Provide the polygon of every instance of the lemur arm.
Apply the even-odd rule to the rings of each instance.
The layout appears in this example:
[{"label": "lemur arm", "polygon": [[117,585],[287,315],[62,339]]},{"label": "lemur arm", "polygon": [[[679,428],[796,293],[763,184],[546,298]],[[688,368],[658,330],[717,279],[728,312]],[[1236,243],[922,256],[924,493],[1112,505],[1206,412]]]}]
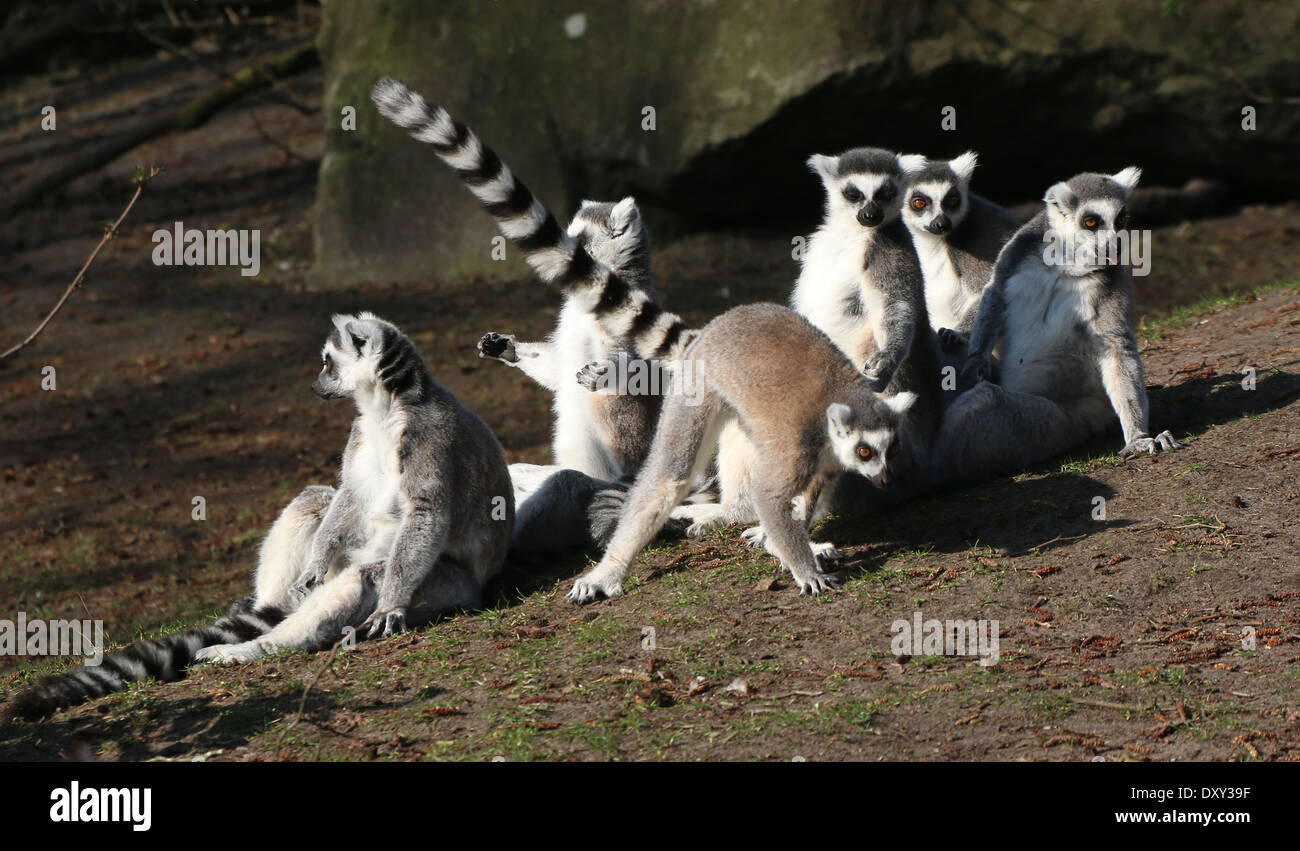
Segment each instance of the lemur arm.
[{"label": "lemur arm", "polygon": [[[290,588],[291,597],[301,600],[314,587],[323,582],[328,571],[344,547],[348,534],[355,525],[358,505],[355,495],[345,482],[337,490],[312,538],[309,555],[303,571]],[[348,450],[353,447],[350,439]]]},{"label": "lemur arm", "polygon": [[871,383],[872,389],[878,392],[885,390],[891,382],[895,372],[911,348],[917,325],[917,314],[913,304],[904,299],[897,299],[886,306],[882,320],[885,332],[885,346],[872,354],[863,367],[863,372]]},{"label": "lemur arm", "polygon": [[380,583],[375,610],[362,626],[370,637],[404,632],[406,626],[406,611],[416,591],[436,566],[446,544],[450,525],[450,501],[457,498],[448,492],[442,481],[431,487],[426,481],[418,494],[410,499],[410,507],[400,525]]},{"label": "lemur arm", "polygon": [[1007,306],[1005,292],[1008,279],[1033,248],[1041,242],[1041,224],[1037,217],[1020,229],[1000,251],[989,281],[983,290],[978,311],[970,329],[966,360],[961,372],[961,383],[969,387],[983,379],[992,379],[991,354],[1004,330]]},{"label": "lemur arm", "polygon": [[1149,436],[1148,398],[1145,389],[1144,370],[1136,337],[1122,309],[1113,304],[1100,311],[1094,327],[1100,353],[1098,364],[1105,392],[1121,423],[1125,445],[1118,454],[1123,457],[1140,452],[1155,453],[1161,450],[1182,448],[1167,430],[1153,438]]},{"label": "lemur arm", "polygon": [[554,346],[551,342],[521,343],[512,335],[489,332],[479,340],[478,349],[480,357],[496,359],[508,365],[518,368],[548,391],[555,392],[559,385],[559,378],[556,374],[556,360],[554,354]]}]

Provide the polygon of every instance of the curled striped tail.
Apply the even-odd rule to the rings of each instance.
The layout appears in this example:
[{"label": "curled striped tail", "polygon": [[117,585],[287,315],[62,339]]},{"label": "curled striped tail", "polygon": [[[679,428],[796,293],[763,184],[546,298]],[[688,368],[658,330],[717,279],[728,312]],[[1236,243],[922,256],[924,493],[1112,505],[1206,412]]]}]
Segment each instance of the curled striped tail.
[{"label": "curled striped tail", "polygon": [[681,318],[663,309],[650,293],[633,286],[588,253],[560,224],[494,151],[482,143],[468,127],[397,80],[385,77],[375,85],[370,96],[380,113],[409,132],[413,138],[432,146],[437,156],[455,172],[496,221],[501,232],[519,246],[527,263],[548,284],[555,285],[592,313],[610,335],[644,358],[668,359],[678,357],[690,337]]},{"label": "curled striped tail", "polygon": [[234,605],[230,613],[208,626],[154,640],[139,641],[123,650],[105,655],[98,666],[83,666],[67,673],[48,677],[15,698],[5,714],[14,719],[39,720],[62,708],[71,706],[121,690],[130,682],[154,678],[164,681],[180,680],[200,649],[211,645],[249,641],[269,631],[285,617],[285,612],[274,606],[253,607],[241,605],[242,601]]}]

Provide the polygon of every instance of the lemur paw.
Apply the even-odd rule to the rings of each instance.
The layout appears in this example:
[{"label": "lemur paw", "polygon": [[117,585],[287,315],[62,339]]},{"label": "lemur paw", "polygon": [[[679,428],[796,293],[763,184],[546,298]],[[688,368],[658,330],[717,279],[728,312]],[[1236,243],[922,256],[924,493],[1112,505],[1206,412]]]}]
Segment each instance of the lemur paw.
[{"label": "lemur paw", "polygon": [[1126,457],[1143,452],[1153,455],[1159,452],[1183,448],[1183,445],[1177,442],[1170,432],[1166,430],[1153,437],[1144,437],[1136,438],[1130,442],[1118,453],[1120,457]]},{"label": "lemur paw", "polygon": [[838,580],[818,569],[803,577],[795,575],[795,580],[800,589],[799,595],[815,596],[823,592],[828,592],[834,590],[838,587]]},{"label": "lemur paw", "polygon": [[621,580],[613,576],[603,575],[597,570],[593,570],[576,580],[573,587],[567,596],[568,601],[578,604],[584,604],[595,601],[601,595],[611,599],[620,596],[624,593]]},{"label": "lemur paw", "polygon": [[759,525],[744,529],[741,534],[742,539],[751,547],[756,548],[766,548],[767,536],[763,527]]},{"label": "lemur paw", "polygon": [[257,601],[255,596],[247,596],[232,603],[228,610],[228,615],[234,615],[251,612],[256,608]]},{"label": "lemur paw", "polygon": [[814,557],[821,563],[832,563],[840,561],[846,557],[844,553],[837,548],[833,543],[827,542],[812,542],[811,547]]},{"label": "lemur paw", "polygon": [[318,579],[313,576],[302,576],[289,587],[287,594],[294,608],[298,608],[306,598],[312,593],[322,580]]},{"label": "lemur paw", "polygon": [[257,642],[255,640],[237,644],[222,644],[210,646],[199,650],[195,657],[195,662],[210,662],[227,665],[248,663],[262,656],[264,652]]},{"label": "lemur paw", "polygon": [[938,338],[942,351],[946,353],[950,353],[966,347],[968,343],[969,338],[967,334],[953,329],[945,328],[940,328],[937,333]]},{"label": "lemur paw", "polygon": [[508,363],[515,363],[519,360],[515,346],[517,341],[515,336],[493,332],[489,332],[480,339],[477,345],[480,358],[493,358]]},{"label": "lemur paw", "polygon": [[406,632],[405,607],[396,607],[391,609],[376,611],[362,624],[361,629],[367,630],[366,638],[374,638],[381,635],[385,637]]},{"label": "lemur paw", "polygon": [[589,391],[595,392],[604,385],[606,376],[611,368],[609,362],[594,361],[585,365],[577,374],[577,382],[583,387]]},{"label": "lemur paw", "polygon": [[882,352],[875,352],[867,361],[863,368],[863,373],[867,379],[872,390],[878,393],[884,391],[892,379],[892,370],[884,363],[885,357]]}]

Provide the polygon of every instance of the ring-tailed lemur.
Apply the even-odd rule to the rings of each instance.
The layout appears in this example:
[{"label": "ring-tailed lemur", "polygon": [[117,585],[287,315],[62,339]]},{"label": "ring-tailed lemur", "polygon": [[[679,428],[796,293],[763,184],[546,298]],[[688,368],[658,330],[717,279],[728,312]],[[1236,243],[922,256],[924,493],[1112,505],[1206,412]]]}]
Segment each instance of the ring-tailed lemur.
[{"label": "ring-tailed lemur", "polygon": [[666,522],[708,462],[724,426],[733,422],[762,453],[762,462],[748,468],[749,494],[767,547],[794,576],[801,593],[817,594],[833,584],[817,562],[828,548],[810,543],[808,531],[821,488],[835,473],[851,470],[884,485],[891,479],[891,460],[899,451],[899,422],[917,397],[905,392],[886,399],[874,392],[870,382],[820,330],[786,307],[760,304],[734,308],[707,324],[675,367],[703,381],[702,393],[686,394],[676,387],[667,395],[650,454],[626,498],[626,505],[600,564],[576,581],[568,597],[579,603],[621,594],[628,565]]},{"label": "ring-tailed lemur", "polygon": [[1017,220],[1001,207],[970,192],[970,180],[977,163],[977,154],[969,151],[951,160],[927,160],[924,166],[909,174],[904,193],[903,218],[911,232],[923,273],[928,317],[946,350],[954,346],[962,349],[954,359],[958,368],[965,356],[963,341],[973,323],[984,287],[989,281],[999,251],[1020,225]]},{"label": "ring-tailed lemur", "polygon": [[325,398],[352,396],[359,409],[344,453],[339,488],[309,486],[284,509],[261,546],[253,596],[233,605],[229,614],[209,626],[154,641],[143,641],[105,657],[101,664],[48,678],[17,697],[10,711],[17,717],[38,719],[60,708],[122,689],[127,681],[179,679],[192,662],[211,659],[244,661],[283,648],[311,649],[340,639],[344,628],[370,625],[372,634],[382,628],[386,634],[453,608],[478,606],[482,584],[502,567],[513,521],[513,497],[503,452],[488,427],[432,378],[411,341],[391,324],[365,313],[355,317],[338,317],[323,352],[324,366],[312,389]]},{"label": "ring-tailed lemur", "polygon": [[[659,299],[651,277],[649,235],[638,208],[630,196],[616,203],[584,201],[566,231],[490,148],[483,144],[469,128],[395,79],[385,78],[375,85],[370,96],[381,114],[433,147],[435,153],[450,166],[498,223],[501,232],[520,246],[526,259],[545,283],[559,285],[567,294],[555,331],[546,342],[521,343],[512,335],[491,332],[479,340],[479,354],[516,367],[554,394],[553,461],[556,467],[579,471],[598,480],[613,480],[636,471],[648,451],[659,409],[659,396],[653,393],[609,395],[587,393],[573,378],[589,362],[615,360],[621,353],[620,341],[610,337],[599,320],[604,304],[571,294],[572,280],[589,274],[576,250],[577,246],[618,275],[619,285],[640,293],[648,304]],[[649,360],[639,366],[657,371],[658,365]],[[653,376],[655,388],[663,376]]]},{"label": "ring-tailed lemur", "polygon": [[1141,358],[1135,333],[1134,288],[1130,271],[1112,251],[1129,222],[1125,203],[1140,177],[1140,169],[1131,166],[1113,175],[1083,173],[1047,189],[1043,210],[1021,227],[1000,253],[972,329],[963,380],[976,385],[956,399],[948,409],[933,454],[934,474],[940,481],[968,481],[1027,466],[1070,448],[1112,424],[1118,414],[1125,442],[1120,455],[1181,448],[1168,430],[1149,437],[1148,406]]}]

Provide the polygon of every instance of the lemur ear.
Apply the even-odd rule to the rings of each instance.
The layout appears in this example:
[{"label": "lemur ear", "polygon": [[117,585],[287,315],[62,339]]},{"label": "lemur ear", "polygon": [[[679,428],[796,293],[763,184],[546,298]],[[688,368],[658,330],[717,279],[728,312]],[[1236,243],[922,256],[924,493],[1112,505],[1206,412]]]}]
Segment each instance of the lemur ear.
[{"label": "lemur ear", "polygon": [[949,161],[949,166],[960,181],[965,182],[969,181],[977,164],[977,154],[973,151],[968,151]]},{"label": "lemur ear", "polygon": [[906,414],[917,400],[919,395],[914,392],[908,391],[903,391],[888,397],[884,397],[885,403],[900,417]]},{"label": "lemur ear", "polygon": [[343,330],[348,336],[352,344],[355,351],[360,355],[368,337],[364,324],[358,321],[349,321]]},{"label": "lemur ear", "polygon": [[640,216],[639,210],[633,197],[629,196],[619,201],[613,208],[609,217],[609,227],[616,235],[624,232],[636,222]]},{"label": "lemur ear", "polygon": [[1059,182],[1048,189],[1044,196],[1044,202],[1055,207],[1062,212],[1067,212],[1073,208],[1077,200],[1075,195],[1066,182]]},{"label": "lemur ear", "polygon": [[838,158],[819,154],[814,154],[807,161],[808,167],[822,178],[824,182],[828,183],[836,177],[837,171]]},{"label": "lemur ear", "polygon": [[927,159],[924,155],[916,154],[901,154],[896,156],[896,160],[905,179],[914,173],[921,171],[927,163]]},{"label": "lemur ear", "polygon": [[831,434],[839,436],[846,435],[852,425],[854,417],[853,411],[848,405],[841,403],[831,403],[826,410],[828,429]]},{"label": "lemur ear", "polygon": [[1130,193],[1136,188],[1141,177],[1142,171],[1139,167],[1134,166],[1130,166],[1111,176],[1111,179],[1122,186]]}]

